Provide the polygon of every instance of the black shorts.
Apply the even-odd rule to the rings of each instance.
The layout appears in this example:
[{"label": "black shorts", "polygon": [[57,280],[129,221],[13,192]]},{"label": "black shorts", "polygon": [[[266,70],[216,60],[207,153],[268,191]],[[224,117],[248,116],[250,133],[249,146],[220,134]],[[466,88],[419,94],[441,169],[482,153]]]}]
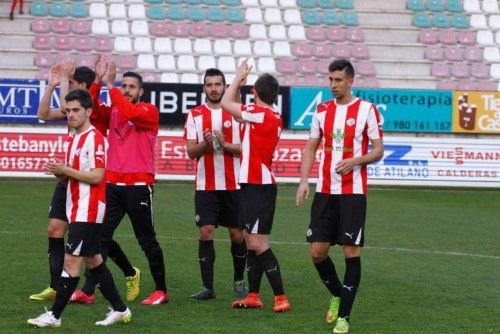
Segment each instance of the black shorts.
[{"label": "black shorts", "polygon": [[366,196],[361,194],[339,195],[335,195],[316,193],[311,208],[311,218],[306,238],[307,242],[330,242],[331,244],[364,246],[364,230],[366,215]]},{"label": "black shorts", "polygon": [[239,190],[220,190],[218,191],[195,191],[195,222],[198,227],[209,225],[217,227],[220,225],[225,227],[238,228],[238,204]]},{"label": "black shorts", "polygon": [[67,188],[65,184],[58,182],[53,193],[49,210],[49,219],[57,219],[68,222],[66,211],[66,200]]},{"label": "black shorts", "polygon": [[277,186],[274,184],[259,185],[251,184],[242,184],[240,189],[239,220],[240,228],[244,229],[251,234],[270,234],[272,228],[276,204],[277,190]]},{"label": "black shorts", "polygon": [[91,257],[100,253],[99,236],[101,224],[82,222],[74,222],[69,224],[68,235],[66,246],[66,253],[76,256],[87,257]]}]

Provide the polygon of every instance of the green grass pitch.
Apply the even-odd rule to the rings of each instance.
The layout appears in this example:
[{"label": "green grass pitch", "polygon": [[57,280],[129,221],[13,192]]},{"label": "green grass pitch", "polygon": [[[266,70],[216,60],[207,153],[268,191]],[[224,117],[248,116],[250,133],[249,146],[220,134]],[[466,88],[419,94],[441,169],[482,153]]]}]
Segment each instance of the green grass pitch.
[{"label": "green grass pitch", "polygon": [[[124,220],[115,235],[133,263],[143,270],[140,298],[128,304],[133,313],[132,323],[99,329],[92,323],[103,318],[107,310],[107,303],[98,292],[94,305],[68,305],[63,315],[61,329],[32,329],[26,323],[26,319],[38,315],[49,302],[33,302],[28,300],[29,295],[40,291],[48,285],[47,242],[46,232],[48,207],[54,184],[53,180],[0,179],[0,333],[33,333],[37,331],[66,333],[331,333],[332,327],[323,321],[329,298],[327,291],[320,281],[309,257],[305,236],[308,221],[311,198],[300,208],[294,207],[296,185],[280,185],[273,232],[271,236],[272,247],[280,262],[286,291],[292,304],[292,312],[274,315],[271,289],[264,275],[261,292],[265,308],[258,310],[234,310],[230,307],[232,300],[232,265],[227,231],[221,227],[216,233],[215,300],[199,303],[187,297],[201,286],[197,255],[197,229],[194,224],[193,201],[193,185],[188,183],[159,182],[155,188],[155,214],[158,237],[164,251],[171,301],[165,306],[145,307],[139,303],[153,288],[146,260],[134,237],[128,220]],[[361,284],[351,315],[351,333],[500,333],[500,190],[404,188],[373,188],[369,189],[365,245],[362,255],[362,273]],[[109,265],[120,292],[124,293],[124,277],[111,261]],[[339,272],[343,274],[344,264],[340,248],[336,247],[330,250]]]}]

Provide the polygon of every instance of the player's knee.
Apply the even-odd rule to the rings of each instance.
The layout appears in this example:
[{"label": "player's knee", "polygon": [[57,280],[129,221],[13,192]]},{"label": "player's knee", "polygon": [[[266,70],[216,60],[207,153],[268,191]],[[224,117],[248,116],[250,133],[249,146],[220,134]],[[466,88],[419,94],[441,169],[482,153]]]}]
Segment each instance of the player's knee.
[{"label": "player's knee", "polygon": [[232,243],[238,244],[242,244],[245,240],[244,235],[242,230],[238,229],[230,229],[229,232],[230,238]]},{"label": "player's knee", "polygon": [[208,225],[200,227],[200,240],[204,240],[204,241],[208,240],[212,240],[214,236],[215,229],[213,225]]},{"label": "player's knee", "polygon": [[361,247],[357,246],[349,245],[344,245],[343,249],[344,253],[344,255],[346,258],[359,257],[361,254]]},{"label": "player's knee", "polygon": [[67,228],[67,223],[63,221],[57,220],[50,220],[48,226],[47,231],[48,237],[53,238],[64,238]]},{"label": "player's knee", "polygon": [[310,252],[310,253],[313,263],[320,263],[324,261],[327,258],[328,254],[329,253],[321,248],[315,247],[311,247]]}]

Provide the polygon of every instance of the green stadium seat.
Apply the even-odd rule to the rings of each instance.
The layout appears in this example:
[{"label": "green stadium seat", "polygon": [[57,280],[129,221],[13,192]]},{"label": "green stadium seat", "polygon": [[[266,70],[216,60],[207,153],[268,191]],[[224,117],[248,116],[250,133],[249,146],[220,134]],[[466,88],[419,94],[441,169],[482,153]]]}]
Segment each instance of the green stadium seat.
[{"label": "green stadium seat", "polygon": [[310,9],[312,10],[305,10],[302,15],[302,20],[304,24],[309,25],[317,25],[321,24],[321,19],[318,11],[314,9]]},{"label": "green stadium seat", "polygon": [[432,12],[440,12],[444,11],[444,6],[441,0],[428,0],[426,4],[427,11],[428,10]]},{"label": "green stadium seat", "polygon": [[452,16],[451,22],[451,26],[457,29],[468,29],[470,26],[470,24],[467,16],[463,14],[456,14]]},{"label": "green stadium seat", "polygon": [[165,0],[165,4],[166,3],[169,5],[180,5],[184,2],[181,0]]},{"label": "green stadium seat", "polygon": [[316,5],[321,8],[326,9],[333,9],[335,7],[334,0],[317,0],[317,1]]},{"label": "green stadium seat", "polygon": [[201,5],[202,4],[202,0],[184,0],[184,3],[188,5],[193,5],[193,6],[197,5]]},{"label": "green stadium seat", "polygon": [[203,8],[199,6],[189,6],[186,14],[188,20],[192,21],[197,22],[205,20],[205,13]]},{"label": "green stadium seat", "polygon": [[321,16],[321,20],[324,25],[340,25],[341,23],[340,19],[336,11],[334,10],[325,10]]},{"label": "green stadium seat", "polygon": [[337,0],[336,3],[336,7],[342,9],[354,9],[353,0]]},{"label": "green stadium seat", "polygon": [[85,3],[83,2],[73,1],[70,5],[70,9],[69,11],[71,16],[75,18],[84,18],[88,16],[88,9]]},{"label": "green stadium seat", "polygon": [[408,10],[416,12],[424,11],[425,9],[425,5],[424,0],[407,0],[406,7]]},{"label": "green stadium seat", "polygon": [[414,15],[413,20],[413,25],[419,28],[428,28],[432,27],[432,23],[431,19],[427,13],[425,12],[418,12]]},{"label": "green stadium seat", "polygon": [[451,24],[448,15],[444,13],[436,13],[432,21],[433,26],[437,28],[442,29],[450,28],[451,26]]},{"label": "green stadium seat", "polygon": [[229,7],[235,6],[239,6],[241,5],[241,1],[239,0],[222,0],[222,4]]},{"label": "green stadium seat", "polygon": [[167,10],[167,14],[166,15],[167,19],[174,21],[184,20],[185,18],[185,12],[183,7],[179,6],[169,6]]},{"label": "green stadium seat", "polygon": [[229,7],[226,12],[226,20],[230,22],[239,23],[241,23],[245,20],[244,15],[240,8],[236,7]]},{"label": "green stadium seat", "polygon": [[43,0],[35,0],[31,3],[30,10],[30,14],[34,16],[47,16],[48,14],[48,8],[46,4]]},{"label": "green stadium seat", "polygon": [[316,3],[315,0],[297,0],[297,5],[302,8],[312,8],[316,7]]},{"label": "green stadium seat", "polygon": [[457,13],[463,13],[464,11],[463,5],[461,0],[447,0],[445,5],[445,9],[450,12]]},{"label": "green stadium seat", "polygon": [[355,11],[344,11],[342,14],[341,18],[341,22],[343,25],[350,26],[358,26],[359,24],[358,17]]},{"label": "green stadium seat", "polygon": [[143,0],[147,3],[152,4],[160,4],[164,1],[162,0]]},{"label": "green stadium seat", "polygon": [[64,17],[68,15],[68,10],[66,5],[64,1],[53,1],[50,8],[50,15],[56,17]]},{"label": "green stadium seat", "polygon": [[221,1],[219,0],[203,0],[203,4],[210,6],[219,6],[221,5]]},{"label": "green stadium seat", "polygon": [[225,15],[224,10],[220,7],[212,7],[214,6],[207,8],[207,18],[209,21],[216,22],[221,22],[225,20]]},{"label": "green stadium seat", "polygon": [[163,20],[167,17],[166,16],[164,9],[162,5],[154,4],[156,5],[151,5],[146,11],[146,15],[149,19],[154,20]]}]

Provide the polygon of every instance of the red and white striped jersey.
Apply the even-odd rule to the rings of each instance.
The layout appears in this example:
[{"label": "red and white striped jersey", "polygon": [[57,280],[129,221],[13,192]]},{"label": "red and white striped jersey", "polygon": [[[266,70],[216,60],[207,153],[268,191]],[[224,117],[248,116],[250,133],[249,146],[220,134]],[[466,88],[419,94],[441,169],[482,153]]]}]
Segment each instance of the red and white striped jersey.
[{"label": "red and white striped jersey", "polygon": [[[240,168],[240,164],[239,157],[225,151],[215,151],[206,153],[198,159],[195,185],[197,190],[234,190],[240,188],[237,182],[237,178]],[[205,103],[190,110],[187,117],[185,128],[185,139],[190,140],[195,140],[199,143],[203,141],[203,132],[207,129],[213,133],[216,130],[223,132],[226,142],[240,145],[239,130],[239,124],[233,119],[232,115],[222,109],[211,109]]]},{"label": "red and white striped jersey", "polygon": [[[70,223],[75,222],[102,223],[105,212],[105,180],[96,185],[92,185],[70,178],[68,183],[66,205],[66,213]],[[66,162],[68,166],[80,171],[89,171],[95,168],[105,168],[106,162],[106,152],[108,148],[108,144],[106,139],[97,129],[93,127],[82,133],[75,133],[70,138],[66,156]]]},{"label": "red and white striped jersey", "polygon": [[241,116],[244,121],[240,126],[241,132],[241,165],[240,170],[239,183],[258,184],[275,184],[275,179],[272,170],[272,161],[275,149],[278,143],[282,127],[282,120],[279,113],[271,108],[251,104],[241,106]]},{"label": "red and white striped jersey", "polygon": [[357,98],[346,105],[338,105],[333,99],[319,104],[313,117],[310,132],[310,138],[322,139],[323,148],[319,168],[319,176],[316,189],[317,192],[328,194],[367,194],[367,169],[366,165],[354,167],[353,171],[342,176],[335,172],[335,165],[342,160],[365,155],[368,151],[369,140],[383,138],[381,117],[375,105]]}]

